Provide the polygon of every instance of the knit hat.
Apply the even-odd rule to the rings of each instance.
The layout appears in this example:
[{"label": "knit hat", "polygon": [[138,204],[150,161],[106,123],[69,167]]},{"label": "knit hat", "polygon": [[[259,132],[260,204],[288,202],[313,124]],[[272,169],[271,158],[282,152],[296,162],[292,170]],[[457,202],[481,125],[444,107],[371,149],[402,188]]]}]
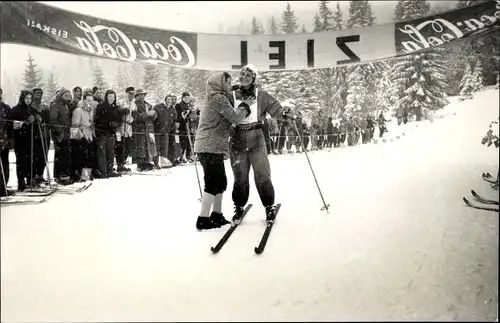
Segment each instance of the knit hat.
[{"label": "knit hat", "polygon": [[135,97],[142,94],[147,94],[147,91],[146,91],[142,89],[137,89],[135,92],[134,97]]},{"label": "knit hat", "polygon": [[187,92],[183,92],[182,95],[182,100],[184,97],[188,97],[191,95]]},{"label": "knit hat", "polygon": [[43,94],[43,90],[41,88],[37,87],[33,88],[31,91],[33,94],[38,91],[42,92]]},{"label": "knit hat", "polygon": [[126,93],[133,92],[135,92],[135,88],[132,86],[128,86],[125,90]]},{"label": "knit hat", "polygon": [[82,92],[82,94],[84,94],[88,93],[93,95],[93,90],[90,88],[84,88]]},{"label": "knit hat", "polygon": [[253,75],[254,80],[252,81],[254,82],[256,81],[258,74],[258,72],[256,68],[251,64],[247,64],[241,69],[240,74],[243,71],[250,71]]},{"label": "knit hat", "polygon": [[79,86],[75,86],[73,89],[73,92],[75,92],[79,89],[81,92],[82,90],[83,89]]}]

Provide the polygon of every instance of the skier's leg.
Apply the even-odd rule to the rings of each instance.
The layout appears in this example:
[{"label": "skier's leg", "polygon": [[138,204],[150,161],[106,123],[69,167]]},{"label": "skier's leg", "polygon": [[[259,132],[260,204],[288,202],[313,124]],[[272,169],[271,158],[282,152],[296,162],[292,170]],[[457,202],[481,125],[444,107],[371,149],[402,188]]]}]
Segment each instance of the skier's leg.
[{"label": "skier's leg", "polygon": [[[230,157],[231,165],[234,177],[234,182],[232,194],[232,198],[235,206],[240,207],[244,207],[248,201],[249,193],[249,180],[250,162],[248,152],[243,150],[244,151],[231,151]],[[267,154],[266,157],[267,160]]]},{"label": "skier's leg", "polygon": [[256,150],[249,151],[249,159],[253,169],[254,175],[255,184],[257,188],[262,204],[266,207],[274,205],[274,201],[275,195],[274,188],[271,179],[271,173],[269,161],[265,149],[260,149]]}]

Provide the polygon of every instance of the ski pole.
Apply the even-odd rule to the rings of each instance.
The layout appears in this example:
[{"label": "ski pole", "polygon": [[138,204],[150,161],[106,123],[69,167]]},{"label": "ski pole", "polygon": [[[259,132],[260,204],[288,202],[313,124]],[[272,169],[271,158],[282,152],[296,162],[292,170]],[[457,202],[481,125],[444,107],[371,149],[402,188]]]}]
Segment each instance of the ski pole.
[{"label": "ski pole", "polygon": [[30,156],[30,184],[32,192],[34,190],[33,175],[33,143],[34,139],[33,128],[34,124],[32,122],[31,127],[31,132],[30,149],[31,149]]},{"label": "ski pole", "polygon": [[[3,161],[0,161],[0,164],[2,175],[3,184],[6,196],[5,194],[6,198],[7,197],[9,196],[7,188],[7,183],[6,179],[3,165]],[[9,165],[6,166],[9,167]]]},{"label": "ski pole", "polygon": [[200,197],[198,201],[201,202],[202,200],[202,196],[203,196],[201,187],[200,180],[198,172],[196,160],[196,156],[194,152],[194,148],[191,140],[190,133],[190,124],[189,120],[186,120],[187,129],[187,133],[188,139],[191,149],[191,151],[193,155],[194,165],[196,173],[198,185],[199,189]]},{"label": "ski pole", "polygon": [[328,210],[330,206],[329,204],[326,204],[321,190],[316,177],[307,152],[306,148],[305,148],[301,137],[299,133],[297,125],[295,119],[293,119],[293,123],[296,131],[299,135],[298,138],[299,136],[300,143],[303,149],[309,165],[313,176],[317,187],[321,198],[324,205],[321,209],[322,211],[325,210],[329,214]]},{"label": "ski pole", "polygon": [[52,186],[50,174],[50,168],[48,160],[48,155],[47,150],[48,152],[48,147],[46,150],[45,143],[45,138],[43,135],[42,129],[40,124],[38,124],[39,131],[42,143],[42,148],[44,157],[46,164],[46,169],[49,186],[50,187],[52,188]]}]

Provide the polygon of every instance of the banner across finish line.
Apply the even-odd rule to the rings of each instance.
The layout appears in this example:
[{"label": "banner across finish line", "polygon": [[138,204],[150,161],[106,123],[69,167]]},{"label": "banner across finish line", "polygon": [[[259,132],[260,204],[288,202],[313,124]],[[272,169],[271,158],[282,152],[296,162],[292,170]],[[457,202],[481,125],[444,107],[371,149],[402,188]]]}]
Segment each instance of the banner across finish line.
[{"label": "banner across finish line", "polygon": [[479,4],[418,19],[363,28],[315,33],[267,35],[239,35],[195,33],[142,27],[98,18],[64,10],[36,2],[0,2],[0,43],[12,43],[45,48],[73,54],[123,61],[165,65],[173,67],[207,70],[225,71],[238,70],[249,62],[261,71],[297,70],[327,68],[378,61],[419,52],[463,39],[499,31],[500,4],[494,0]]}]

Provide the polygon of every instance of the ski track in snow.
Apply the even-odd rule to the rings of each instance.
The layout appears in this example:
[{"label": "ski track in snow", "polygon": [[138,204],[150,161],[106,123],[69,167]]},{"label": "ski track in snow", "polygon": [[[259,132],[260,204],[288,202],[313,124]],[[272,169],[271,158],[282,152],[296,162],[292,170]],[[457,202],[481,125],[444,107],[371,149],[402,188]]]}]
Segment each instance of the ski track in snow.
[{"label": "ski track in snow", "polygon": [[[134,176],[95,181],[89,191],[76,195],[58,195],[39,206],[9,206],[1,209],[1,320],[57,322],[94,321],[200,321],[269,320],[273,321],[362,320],[493,320],[497,318],[498,288],[498,214],[467,208],[460,199],[473,189],[487,198],[499,197],[480,176],[484,172],[496,173],[498,168],[498,150],[480,144],[490,122],[498,118],[498,90],[490,89],[476,94],[474,101],[454,102],[440,113],[447,116],[433,122],[409,123],[404,138],[383,144],[358,146],[311,153],[310,158],[327,203],[331,204],[330,214],[320,210],[322,203],[304,155],[270,157],[277,202],[283,204],[264,253],[258,257],[253,251],[263,233],[265,215],[251,176],[250,202],[255,205],[218,255],[210,252],[227,228],[206,232],[195,231],[195,223],[199,210],[196,176],[193,167],[176,167],[166,177]],[[231,191],[233,180],[230,168],[226,162],[229,185],[224,202],[225,217],[232,217]],[[402,130],[390,124],[388,138]]]}]

